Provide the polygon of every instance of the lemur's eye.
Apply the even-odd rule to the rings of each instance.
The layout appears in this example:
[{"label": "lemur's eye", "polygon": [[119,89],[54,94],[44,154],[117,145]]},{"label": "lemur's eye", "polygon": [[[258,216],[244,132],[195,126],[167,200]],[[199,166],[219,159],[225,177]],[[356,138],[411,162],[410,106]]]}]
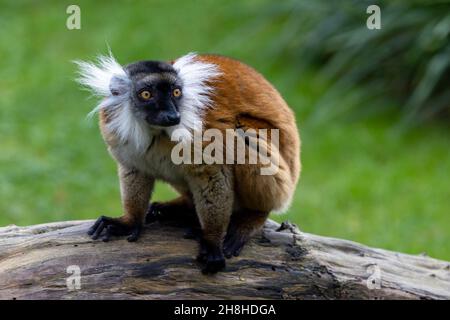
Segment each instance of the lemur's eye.
[{"label": "lemur's eye", "polygon": [[181,95],[181,90],[177,88],[173,90],[173,96],[176,97],[180,97]]},{"label": "lemur's eye", "polygon": [[152,97],[151,93],[147,90],[144,90],[139,93],[139,97],[143,100],[148,100]]}]

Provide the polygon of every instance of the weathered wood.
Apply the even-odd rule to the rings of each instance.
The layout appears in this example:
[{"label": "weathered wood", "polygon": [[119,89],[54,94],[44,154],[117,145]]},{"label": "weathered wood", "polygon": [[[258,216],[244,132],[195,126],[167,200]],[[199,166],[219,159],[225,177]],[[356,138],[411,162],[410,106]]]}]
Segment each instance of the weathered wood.
[{"label": "weathered wood", "polygon": [[[0,299],[219,299],[352,299],[450,299],[450,263],[422,256],[415,256],[371,248],[349,241],[323,237],[301,232],[293,225],[286,223],[280,225],[272,221],[268,221],[261,235],[252,240],[240,256],[229,260],[225,271],[213,276],[202,275],[196,262],[197,242],[182,238],[183,230],[178,227],[156,223],[146,227],[138,243],[129,243],[124,239],[114,239],[107,243],[92,240],[85,234],[92,221],[72,221],[24,227],[11,226],[0,228]],[[67,268],[71,265],[78,265],[81,271],[81,290],[69,290],[66,284]]]}]

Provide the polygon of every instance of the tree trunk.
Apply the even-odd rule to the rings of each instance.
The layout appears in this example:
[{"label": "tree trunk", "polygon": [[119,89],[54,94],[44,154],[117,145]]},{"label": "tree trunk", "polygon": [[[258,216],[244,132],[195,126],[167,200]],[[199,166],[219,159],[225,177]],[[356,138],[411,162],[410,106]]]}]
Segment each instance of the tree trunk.
[{"label": "tree trunk", "polygon": [[183,229],[172,225],[156,223],[146,226],[138,242],[129,244],[124,238],[112,239],[108,242],[93,241],[85,234],[92,221],[69,221],[25,227],[12,226],[0,228],[0,299],[7,299],[336,299],[450,299],[450,263],[422,256],[410,255],[372,248],[349,241],[318,236],[301,232],[294,225],[287,223],[280,224],[268,220],[262,233],[256,237],[244,249],[241,256],[227,260],[226,270],[211,276],[201,274],[199,264],[195,262],[197,241],[183,239]]}]

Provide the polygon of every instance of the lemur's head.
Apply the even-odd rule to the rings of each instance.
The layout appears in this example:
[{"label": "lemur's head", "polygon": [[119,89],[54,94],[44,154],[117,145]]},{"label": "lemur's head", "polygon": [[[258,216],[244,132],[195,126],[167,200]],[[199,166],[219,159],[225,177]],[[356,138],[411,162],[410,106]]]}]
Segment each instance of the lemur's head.
[{"label": "lemur's head", "polygon": [[196,55],[191,53],[176,60],[173,64],[157,61],[141,61],[122,66],[111,56],[99,56],[97,64],[86,62],[76,62],[79,67],[79,82],[90,89],[93,93],[104,98],[100,103],[91,113],[103,110],[107,112],[109,121],[107,127],[123,141],[134,141],[135,145],[144,146],[150,134],[155,131],[164,132],[170,135],[178,129],[182,129],[186,132],[181,134],[183,140],[190,140],[194,131],[201,130],[203,110],[211,104],[210,94],[212,90],[209,82],[220,74],[216,65],[201,61]]},{"label": "lemur's head", "polygon": [[[182,96],[182,83],[172,65],[163,62],[151,61],[141,61],[127,65],[124,69],[130,80],[129,84],[129,96],[133,113],[138,117],[144,119],[149,125],[162,127],[173,126],[179,124],[181,118],[180,111],[180,103]],[[121,79],[112,77],[110,85],[111,94],[120,94]]]}]

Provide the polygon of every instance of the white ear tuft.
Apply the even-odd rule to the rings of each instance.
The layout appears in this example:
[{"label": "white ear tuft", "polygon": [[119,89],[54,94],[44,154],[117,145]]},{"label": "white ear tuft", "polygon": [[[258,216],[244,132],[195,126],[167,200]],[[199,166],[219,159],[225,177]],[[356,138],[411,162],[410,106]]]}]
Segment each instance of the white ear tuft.
[{"label": "white ear tuft", "polygon": [[96,63],[81,61],[73,61],[79,68],[77,81],[82,85],[88,88],[96,95],[107,97],[111,96],[111,90],[110,85],[112,77],[116,77],[127,82],[129,81],[127,74],[123,68],[114,58],[111,54],[108,56],[99,56]]},{"label": "white ear tuft", "polygon": [[89,89],[96,95],[106,98],[91,111],[88,115],[89,118],[101,109],[105,108],[114,109],[120,108],[129,98],[129,90],[131,81],[123,68],[114,58],[110,52],[110,56],[99,56],[96,63],[81,61],[73,61],[79,68],[78,72],[79,76],[76,80],[81,84]]}]

